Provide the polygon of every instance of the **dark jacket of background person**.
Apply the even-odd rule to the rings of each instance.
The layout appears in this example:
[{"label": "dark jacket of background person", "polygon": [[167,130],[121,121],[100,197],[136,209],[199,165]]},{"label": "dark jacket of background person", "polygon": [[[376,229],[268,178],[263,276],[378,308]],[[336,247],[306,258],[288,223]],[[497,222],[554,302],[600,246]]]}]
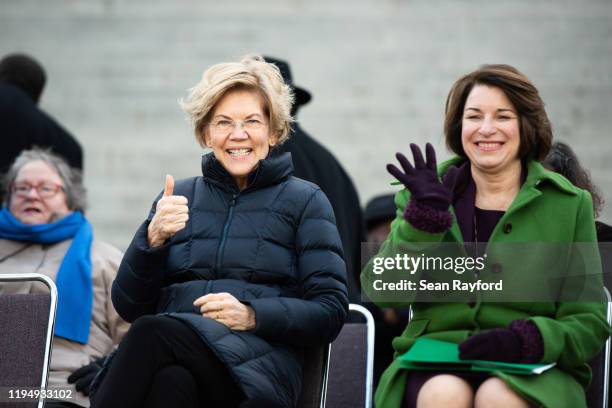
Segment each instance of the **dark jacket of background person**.
[{"label": "dark jacket of background person", "polygon": [[608,290],[612,293],[612,226],[599,221],[595,221],[598,241],[599,242],[604,244],[600,246],[600,252],[602,259],[602,263],[604,282]]},{"label": "dark jacket of background person", "polygon": [[49,148],[53,152],[65,159],[70,166],[82,170],[83,166],[83,153],[80,145],[70,134],[52,118],[37,107],[34,101],[25,91],[12,84],[0,82],[0,142],[2,146],[0,150],[0,174],[5,172],[21,151],[35,147]]},{"label": "dark jacket of background person", "polygon": [[[301,388],[303,348],[325,344],[333,340],[341,329],[348,307],[342,246],[337,232],[331,206],[320,189],[308,182],[293,177],[290,156],[285,155],[262,161],[246,189],[239,192],[232,178],[211,153],[203,157],[203,176],[177,181],[174,192],[188,198],[190,217],[187,226],[162,246],[151,250],[147,242],[147,228],[156,208],[155,203],[148,218],[138,230],[125,255],[112,290],[113,302],[120,315],[130,322],[145,314],[166,313],[191,325],[227,367],[246,396],[243,406],[268,407],[295,407]],[[228,292],[255,310],[257,326],[253,331],[233,331],[217,321],[203,317],[192,303],[199,295]]]},{"label": "dark jacket of background person", "polygon": [[338,161],[328,150],[303,130],[296,122],[289,140],[279,147],[279,152],[291,152],[295,170],[294,175],[299,178],[310,181],[318,185],[328,198],[333,208],[337,226],[343,246],[347,269],[348,288],[350,301],[354,303],[361,303],[359,284],[361,242],[365,241],[362,214],[358,194],[350,178]]},{"label": "dark jacket of background person", "polygon": [[[583,167],[577,155],[569,145],[563,142],[554,142],[550,151],[545,159],[542,163],[545,167],[562,175],[576,186],[590,192],[593,200],[594,213],[596,218],[603,207],[604,203],[600,190],[592,181],[589,171]],[[607,289],[612,292],[612,243],[612,227],[600,221],[596,221],[595,226],[602,264],[602,268],[604,283]],[[612,378],[608,378],[608,387],[612,386]],[[608,393],[608,406],[612,398]]]},{"label": "dark jacket of background person", "polygon": [[[542,163],[545,167],[562,175],[568,179],[571,183],[580,188],[588,191],[592,196],[595,219],[599,216],[600,212],[604,205],[604,201],[600,189],[592,182],[590,172],[581,163],[577,155],[569,145],[560,141],[556,141],[551,147],[550,151]],[[612,247],[608,244],[600,245],[600,253],[602,260],[602,266],[604,283],[608,290],[612,293]],[[607,243],[612,242],[612,226],[599,221],[595,222],[598,243]]]},{"label": "dark jacket of background person", "polygon": [[[365,231],[363,223],[363,216],[357,191],[349,176],[339,162],[331,152],[302,129],[298,122],[294,122],[290,138],[276,150],[280,154],[287,152],[291,152],[294,168],[294,176],[312,182],[319,186],[331,203],[335,215],[337,227],[343,246],[347,270],[347,283],[350,303],[361,303],[359,274],[361,269],[361,242],[365,241]],[[285,82],[293,88],[295,93],[295,101],[291,114],[296,120],[299,108],[311,101],[311,94],[303,88],[294,85],[289,63],[272,57],[264,56],[266,61],[274,64],[278,67]]]}]

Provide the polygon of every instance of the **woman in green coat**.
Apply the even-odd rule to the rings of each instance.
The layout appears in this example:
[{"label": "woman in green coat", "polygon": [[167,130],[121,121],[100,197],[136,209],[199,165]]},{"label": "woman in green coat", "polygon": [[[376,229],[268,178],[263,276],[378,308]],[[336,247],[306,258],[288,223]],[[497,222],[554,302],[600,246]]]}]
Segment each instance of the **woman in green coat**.
[{"label": "woman in green coat", "polygon": [[[399,152],[397,158],[403,170],[389,164],[388,169],[406,188],[396,194],[397,214],[387,240],[362,272],[362,288],[375,301],[389,307],[394,296],[381,295],[381,281],[386,280],[375,258],[396,258],[399,246],[422,250],[427,244],[476,242],[487,243],[488,263],[475,277],[490,281],[501,275],[510,294],[489,297],[477,292],[466,302],[412,302],[413,317],[402,335],[392,342],[397,356],[403,354],[421,337],[458,343],[461,359],[490,360],[520,363],[556,363],[555,367],[539,375],[514,375],[498,371],[487,373],[406,370],[397,357],[381,377],[374,402],[378,408],[395,407],[586,407],[584,391],[590,380],[590,370],[586,362],[599,352],[609,334],[603,303],[598,302],[601,276],[595,233],[591,198],[589,193],[574,186],[560,175],[545,170],[538,162],[546,156],[552,141],[551,127],[538,91],[522,73],[507,65],[487,65],[457,80],[450,92],[446,103],[445,136],[448,147],[458,156],[437,167],[433,147],[427,144],[425,160],[416,145],[411,145],[413,165]],[[569,295],[559,297],[536,295],[530,301],[512,302],[521,289],[542,289],[549,277],[551,258],[567,269],[565,275],[572,275],[587,262],[590,285],[595,281],[596,290],[577,301]],[[556,254],[537,253],[534,257],[521,256],[519,265],[517,256],[500,249],[495,257],[491,249],[527,243],[534,248],[563,248]],[[559,281],[556,293],[589,291],[583,275]],[[572,243],[581,243],[579,252]]]}]

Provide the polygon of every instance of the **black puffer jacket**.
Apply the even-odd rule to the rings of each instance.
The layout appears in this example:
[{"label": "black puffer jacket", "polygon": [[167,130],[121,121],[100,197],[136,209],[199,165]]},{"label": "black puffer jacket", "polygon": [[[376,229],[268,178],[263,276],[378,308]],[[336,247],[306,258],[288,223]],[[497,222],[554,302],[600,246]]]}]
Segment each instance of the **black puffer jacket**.
[{"label": "black puffer jacket", "polygon": [[[139,229],[125,255],[112,289],[113,303],[121,316],[130,322],[145,314],[167,313],[189,323],[227,366],[246,396],[243,407],[295,407],[301,388],[302,348],[324,344],[333,340],[341,328],[347,312],[346,271],[332,209],[326,197],[316,185],[291,176],[292,167],[290,154],[267,159],[261,162],[245,190],[239,192],[234,181],[211,153],[203,157],[202,169],[204,176],[181,180],[175,184],[174,194],[187,196],[190,220],[185,229],[181,230],[163,246],[152,250],[148,247],[146,233],[155,208]],[[233,331],[213,320],[201,316],[192,303],[200,295],[227,291],[241,301],[251,305],[256,314],[257,328],[248,332]]]}]

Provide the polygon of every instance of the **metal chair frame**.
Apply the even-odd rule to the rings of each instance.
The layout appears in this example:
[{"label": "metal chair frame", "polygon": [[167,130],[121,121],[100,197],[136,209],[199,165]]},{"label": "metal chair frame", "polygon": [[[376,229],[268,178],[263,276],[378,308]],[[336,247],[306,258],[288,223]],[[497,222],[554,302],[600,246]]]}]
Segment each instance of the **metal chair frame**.
[{"label": "metal chair frame", "polygon": [[[603,401],[602,408],[608,408],[609,387],[610,367],[610,357],[612,342],[612,340],[609,336],[605,343],[604,352],[604,368]],[[604,289],[605,299],[607,304],[606,311],[606,317],[608,325],[612,327],[612,297],[608,289],[605,286]]]},{"label": "metal chair frame", "polygon": [[[37,281],[41,282],[49,288],[50,300],[49,313],[46,337],[45,342],[45,349],[43,366],[40,385],[40,389],[45,389],[47,385],[49,366],[54,329],[55,319],[57,304],[57,288],[53,281],[48,277],[44,275],[36,273],[29,273],[25,274],[0,274],[0,282],[12,282]],[[44,400],[39,398],[38,408],[43,408],[44,404]]]},{"label": "metal chair frame", "polygon": [[373,381],[374,359],[375,324],[373,317],[369,311],[363,306],[356,304],[349,304],[349,312],[359,313],[365,321],[366,327],[366,371],[365,408],[371,408],[373,399]]},{"label": "metal chair frame", "polygon": [[325,361],[324,363],[325,367],[324,374],[322,379],[321,388],[321,394],[320,407],[325,408],[326,402],[328,382],[329,368],[330,363],[331,347],[331,342],[327,347],[327,352],[325,356]]},{"label": "metal chair frame", "polygon": [[[331,347],[331,343],[322,350],[324,359],[323,364],[323,374],[320,378],[318,385],[318,389],[320,390],[320,396],[318,406],[320,408],[325,408],[326,402],[328,384],[330,360]],[[314,406],[314,400],[312,405],[309,400],[304,401],[301,395],[298,401],[298,407],[310,407]],[[304,388],[301,392],[304,393]],[[317,351],[319,350],[317,347]]]}]

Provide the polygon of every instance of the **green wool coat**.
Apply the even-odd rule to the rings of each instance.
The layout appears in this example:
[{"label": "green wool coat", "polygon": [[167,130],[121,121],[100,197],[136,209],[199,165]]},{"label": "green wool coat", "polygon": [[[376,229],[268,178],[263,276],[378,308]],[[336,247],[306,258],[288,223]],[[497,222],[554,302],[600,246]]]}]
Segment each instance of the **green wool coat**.
[{"label": "green wool coat", "polygon": [[[547,407],[586,407],[584,390],[590,382],[591,372],[586,363],[599,352],[610,333],[610,328],[606,322],[604,302],[510,302],[502,303],[484,302],[479,299],[475,304],[459,303],[412,303],[413,317],[401,336],[394,339],[393,346],[397,356],[406,352],[419,336],[458,343],[482,330],[506,326],[515,319],[528,319],[537,325],[544,343],[544,353],[541,362],[556,362],[556,366],[540,375],[522,376],[495,372],[510,388],[529,401]],[[547,171],[536,161],[527,165],[527,178],[516,197],[491,234],[489,244],[506,242],[510,243],[541,242],[549,243],[578,242],[595,243],[596,239],[591,196],[588,192],[574,186],[559,174]],[[462,234],[455,218],[451,229],[443,233],[433,234],[416,229],[402,217],[409,198],[409,192],[405,188],[396,194],[397,215],[391,226],[391,232],[376,256],[393,257],[395,245],[411,243],[463,242]],[[378,408],[395,408],[401,406],[408,372],[400,367],[396,358],[382,376],[375,395],[375,403]],[[362,287],[366,294],[372,294],[374,280],[381,277],[372,272],[372,259],[361,274]],[[444,174],[450,165],[459,165],[462,159],[456,158],[441,164],[437,173]],[[600,272],[599,256],[595,244],[590,258],[595,259]],[[505,271],[507,277],[522,271],[514,266],[516,270]],[[539,270],[536,257],[535,264],[533,270]],[[375,302],[385,307],[391,304]],[[503,227],[511,223],[511,230]],[[406,306],[396,303],[392,306]]]}]

